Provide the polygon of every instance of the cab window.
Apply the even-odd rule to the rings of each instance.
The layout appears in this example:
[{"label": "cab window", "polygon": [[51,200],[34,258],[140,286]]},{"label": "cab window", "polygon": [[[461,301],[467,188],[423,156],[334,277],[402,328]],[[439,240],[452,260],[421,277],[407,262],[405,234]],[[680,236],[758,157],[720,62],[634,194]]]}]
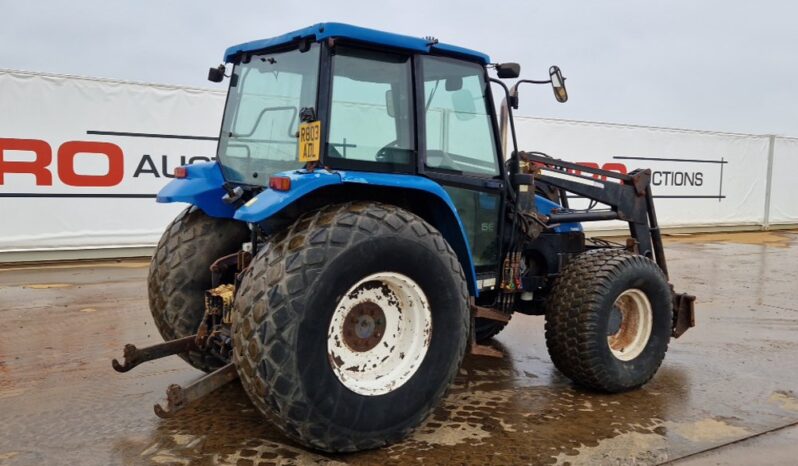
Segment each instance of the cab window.
[{"label": "cab window", "polygon": [[414,161],[415,145],[411,82],[412,72],[410,56],[343,47],[339,46],[333,58],[332,99],[329,134],[327,141],[327,152],[328,162],[340,165],[345,161],[390,164],[412,167]]},{"label": "cab window", "polygon": [[484,69],[478,64],[440,57],[421,56],[424,83],[426,130],[426,167],[469,174],[494,176],[499,174],[495,140],[492,124],[486,101],[487,88],[484,76]]},{"label": "cab window", "polygon": [[467,236],[472,255],[472,259],[477,272],[494,267],[498,262],[499,252],[498,231],[497,222],[500,217],[500,195],[494,192],[485,192],[450,186],[443,186],[455,205]]}]

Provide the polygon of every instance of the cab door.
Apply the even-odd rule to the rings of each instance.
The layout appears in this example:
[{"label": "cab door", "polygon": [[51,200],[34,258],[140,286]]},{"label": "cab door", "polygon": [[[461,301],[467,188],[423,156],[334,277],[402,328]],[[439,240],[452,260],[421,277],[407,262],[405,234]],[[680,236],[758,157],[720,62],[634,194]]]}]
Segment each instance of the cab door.
[{"label": "cab door", "polygon": [[438,181],[451,196],[466,230],[476,270],[481,277],[494,276],[500,260],[500,234],[503,194],[498,141],[494,117],[489,110],[492,104],[484,67],[476,63],[439,56],[420,55],[416,57],[417,117],[419,124],[419,172]]},{"label": "cab door", "polygon": [[412,68],[411,55],[403,53],[375,50],[345,45],[337,45],[331,59],[330,96],[325,165],[338,169],[398,173],[415,173],[416,140],[414,128]]}]

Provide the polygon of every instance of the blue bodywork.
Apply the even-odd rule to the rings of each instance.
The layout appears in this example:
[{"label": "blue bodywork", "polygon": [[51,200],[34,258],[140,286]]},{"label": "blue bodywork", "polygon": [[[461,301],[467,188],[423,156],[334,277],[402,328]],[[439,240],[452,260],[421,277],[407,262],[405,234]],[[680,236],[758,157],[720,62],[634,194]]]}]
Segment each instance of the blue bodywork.
[{"label": "blue bodywork", "polygon": [[233,218],[236,210],[234,206],[223,202],[222,198],[225,193],[223,186],[225,181],[220,166],[216,161],[186,165],[187,177],[180,179],[174,179],[160,190],[156,198],[157,202],[164,203],[182,202],[197,206],[209,216],[223,218]]},{"label": "blue bodywork", "polygon": [[400,49],[424,54],[428,54],[432,52],[472,60],[484,65],[490,63],[490,58],[486,54],[465,48],[443,43],[432,43],[427,39],[391,33],[339,23],[320,23],[315,25],[284,34],[276,37],[248,42],[230,47],[224,52],[224,62],[231,62],[237,54],[244,52],[253,52],[288,44],[304,38],[314,38],[314,41],[318,42],[331,38],[341,38],[363,43]]},{"label": "blue bodywork", "polygon": [[[380,187],[405,189],[422,191],[437,197],[448,207],[459,228],[459,232],[442,232],[452,243],[450,235],[455,235],[463,241],[464,250],[460,255],[471,293],[477,297],[479,293],[470,248],[465,230],[451,197],[439,184],[428,178],[415,175],[381,173],[354,171],[337,171],[317,170],[313,172],[301,171],[289,171],[273,175],[291,178],[291,189],[287,191],[278,191],[267,188],[245,204],[236,209],[233,205],[224,203],[221,198],[225,193],[223,186],[224,180],[218,162],[207,162],[187,166],[187,177],[182,179],[174,179],[157,194],[157,201],[162,203],[183,202],[197,206],[210,216],[233,219],[249,223],[259,223],[278,213],[287,206],[314,191],[328,186],[346,184],[361,184]],[[540,196],[536,196],[536,205],[539,212],[546,215],[559,205]],[[580,224],[560,224],[553,229],[560,233],[576,231],[583,231]]]}]

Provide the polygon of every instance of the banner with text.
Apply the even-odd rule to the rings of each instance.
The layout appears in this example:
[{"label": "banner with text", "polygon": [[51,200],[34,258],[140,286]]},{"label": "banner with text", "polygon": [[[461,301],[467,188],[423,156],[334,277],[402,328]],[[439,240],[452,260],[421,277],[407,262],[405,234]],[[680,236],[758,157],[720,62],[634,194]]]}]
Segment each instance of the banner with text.
[{"label": "banner with text", "polygon": [[[171,177],[176,165],[213,159],[225,97],[220,91],[0,70],[0,228],[0,251],[153,246],[168,223],[185,205],[155,203],[155,194]],[[689,226],[760,225],[764,220],[769,137],[516,117],[520,149],[542,151],[558,158],[615,171],[629,172],[637,168],[652,168],[652,183],[662,227]],[[790,178],[798,164],[798,140],[777,138],[774,159],[770,222],[775,223],[798,223],[798,208],[793,202],[796,190]],[[591,227],[625,227],[621,222],[611,225],[602,222]]]},{"label": "banner with text", "polygon": [[154,245],[169,222],[185,205],[157,204],[154,196],[170,178],[175,167],[185,163],[210,160],[214,155],[225,96],[224,92],[0,70],[0,187],[0,250],[52,249],[146,245]]},{"label": "banner with text", "polygon": [[[660,224],[665,227],[720,225],[759,225],[764,219],[765,190],[769,141],[768,136],[758,136],[544,119],[515,117],[520,150],[544,152],[553,157],[607,170],[627,173],[638,168],[648,168],[652,170],[651,182]],[[607,221],[586,226],[606,228],[614,226]],[[615,222],[614,227],[625,228],[623,223]],[[586,204],[575,202],[574,207]]]}]

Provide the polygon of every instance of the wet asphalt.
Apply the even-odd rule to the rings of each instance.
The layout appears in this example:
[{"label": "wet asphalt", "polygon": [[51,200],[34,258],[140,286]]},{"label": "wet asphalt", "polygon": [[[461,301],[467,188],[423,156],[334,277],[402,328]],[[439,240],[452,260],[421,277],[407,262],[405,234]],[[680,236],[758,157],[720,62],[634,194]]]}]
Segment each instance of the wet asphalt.
[{"label": "wet asphalt", "polygon": [[201,375],[176,356],[148,363],[122,375],[113,371],[110,362],[128,341],[140,347],[161,342],[146,305],[146,260],[0,267],[0,465],[78,464],[95,465],[120,464],[381,464],[657,464],[672,461],[687,464],[790,464],[797,454],[798,399],[798,232],[765,232],[668,237],[665,244],[675,289],[697,294],[697,326],[673,342],[656,378],[640,390],[616,395],[595,394],[575,386],[552,366],[545,347],[542,317],[515,315],[509,326],[492,344],[506,354],[503,359],[468,356],[448,396],[430,419],[407,440],[387,448],[347,455],[328,455],[306,450],[290,441],[259,416],[236,381],[170,420],[156,418],[152,409],[170,383],[187,384]]}]

